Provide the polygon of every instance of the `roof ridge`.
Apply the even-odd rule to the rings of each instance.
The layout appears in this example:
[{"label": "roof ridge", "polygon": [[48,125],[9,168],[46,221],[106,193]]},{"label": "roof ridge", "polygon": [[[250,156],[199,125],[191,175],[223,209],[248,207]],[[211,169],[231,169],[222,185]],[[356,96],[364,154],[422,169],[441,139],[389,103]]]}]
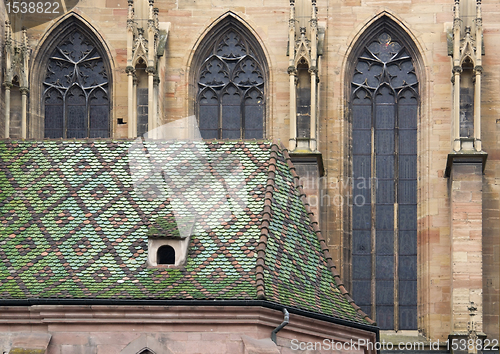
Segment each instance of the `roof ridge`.
[{"label": "roof ridge", "polygon": [[257,284],[257,298],[264,301],[266,298],[265,290],[264,271],[266,252],[270,222],[272,214],[271,208],[273,195],[275,188],[275,174],[278,155],[280,148],[274,141],[271,146],[271,151],[269,160],[268,177],[266,184],[262,221],[260,226],[261,232],[257,249],[256,286]]},{"label": "roof ridge", "polygon": [[300,178],[296,171],[287,149],[283,147],[282,152],[295,182],[295,185],[299,192],[300,198],[304,205],[307,213],[310,219],[311,224],[320,244],[324,256],[327,262],[327,264],[334,278],[341,293],[361,317],[374,326],[377,323],[369,317],[354,301],[345,287],[336,268],[331,256],[325,240],[319,227],[318,221],[307,200],[307,196],[304,191],[302,186],[299,182]]}]

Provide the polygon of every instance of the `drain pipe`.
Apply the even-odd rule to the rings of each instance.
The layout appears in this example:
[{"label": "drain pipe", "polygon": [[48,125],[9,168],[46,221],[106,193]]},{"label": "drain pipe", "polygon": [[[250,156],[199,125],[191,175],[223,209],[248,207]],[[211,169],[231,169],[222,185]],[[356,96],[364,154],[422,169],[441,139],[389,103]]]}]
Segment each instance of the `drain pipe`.
[{"label": "drain pipe", "polygon": [[277,327],[275,328],[271,334],[271,338],[274,343],[277,344],[277,339],[276,337],[277,333],[289,323],[289,313],[286,308],[283,308],[284,318],[283,322]]}]

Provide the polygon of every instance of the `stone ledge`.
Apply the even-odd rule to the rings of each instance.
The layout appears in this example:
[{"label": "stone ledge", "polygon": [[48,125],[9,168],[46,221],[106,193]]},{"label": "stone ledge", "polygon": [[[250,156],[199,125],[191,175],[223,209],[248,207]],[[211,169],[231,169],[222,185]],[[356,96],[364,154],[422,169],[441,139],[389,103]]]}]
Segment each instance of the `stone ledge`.
[{"label": "stone ledge", "polygon": [[464,151],[462,152],[456,152],[448,154],[447,162],[444,177],[446,178],[450,177],[452,166],[455,164],[477,164],[482,163],[482,171],[484,174],[484,171],[488,155],[485,151],[480,152],[472,151]]}]

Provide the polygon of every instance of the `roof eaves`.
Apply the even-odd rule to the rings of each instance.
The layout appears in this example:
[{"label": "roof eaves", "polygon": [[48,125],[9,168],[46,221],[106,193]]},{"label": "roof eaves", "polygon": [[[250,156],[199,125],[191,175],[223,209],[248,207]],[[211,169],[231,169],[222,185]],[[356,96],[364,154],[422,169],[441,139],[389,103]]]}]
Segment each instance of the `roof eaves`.
[{"label": "roof eaves", "polygon": [[257,298],[261,301],[266,299],[265,289],[264,272],[266,252],[266,248],[268,239],[269,227],[272,215],[272,210],[271,208],[274,190],[275,190],[275,176],[276,166],[280,149],[274,142],[271,147],[271,151],[269,161],[268,176],[266,186],[264,201],[264,206],[262,216],[262,222],[260,227],[261,233],[257,250],[256,282],[257,288]]},{"label": "roof eaves", "polygon": [[328,247],[319,227],[317,219],[308,202],[307,196],[304,191],[302,186],[299,182],[300,178],[295,169],[287,149],[283,149],[282,152],[293,177],[302,201],[308,214],[313,228],[315,232],[326,260],[329,268],[334,278],[341,293],[361,317],[365,319],[369,323],[376,326],[376,322],[374,321],[365,313],[361,309],[354,301],[345,287],[342,281],[330,254]]}]

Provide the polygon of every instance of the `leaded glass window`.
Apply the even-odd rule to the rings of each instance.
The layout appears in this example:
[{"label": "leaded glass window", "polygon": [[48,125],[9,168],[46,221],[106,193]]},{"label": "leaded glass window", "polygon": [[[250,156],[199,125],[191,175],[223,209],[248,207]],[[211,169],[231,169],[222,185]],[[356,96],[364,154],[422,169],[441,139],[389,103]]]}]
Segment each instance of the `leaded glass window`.
[{"label": "leaded glass window", "polygon": [[265,82],[265,73],[263,64],[256,52],[258,50],[244,34],[235,27],[230,26],[214,39],[210,38],[211,42],[209,45],[200,68],[197,83],[197,113],[201,135],[205,139],[250,139],[254,138],[259,139],[263,137],[265,106],[264,88]]},{"label": "leaded glass window", "polygon": [[108,73],[102,56],[94,43],[81,30],[75,30],[63,38],[50,54],[45,79],[43,83],[44,88],[45,138],[104,138],[109,137],[109,116],[110,110],[108,86]]},{"label": "leaded glass window", "polygon": [[410,52],[397,37],[388,31],[383,31],[370,41],[366,42],[356,62],[351,85],[353,199],[352,220],[352,292],[357,304],[368,314],[374,318],[382,329],[417,329],[417,120],[419,103],[418,82]]}]

